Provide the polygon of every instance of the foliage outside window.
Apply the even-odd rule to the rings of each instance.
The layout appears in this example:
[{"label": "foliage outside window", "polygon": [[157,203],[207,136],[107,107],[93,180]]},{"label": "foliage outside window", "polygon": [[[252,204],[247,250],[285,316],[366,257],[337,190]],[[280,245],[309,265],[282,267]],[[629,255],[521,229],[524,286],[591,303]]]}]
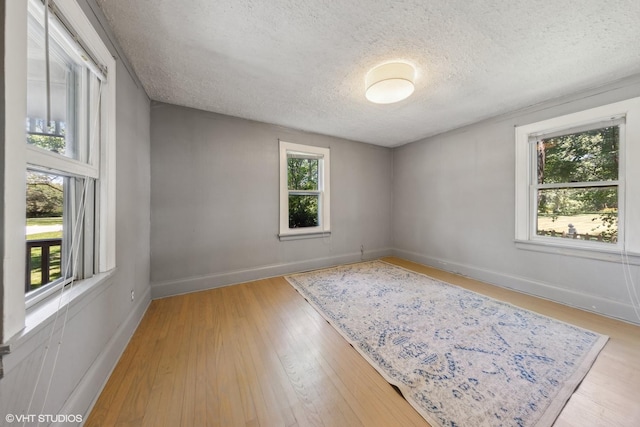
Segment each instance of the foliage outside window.
[{"label": "foliage outside window", "polygon": [[329,233],[329,149],[289,143],[280,141],[280,185],[281,189],[280,204],[280,237],[285,239],[289,236],[309,236]]},{"label": "foliage outside window", "polygon": [[321,159],[301,157],[304,155],[288,154],[288,161],[287,170],[288,174],[289,206],[289,228],[316,227],[320,224],[319,215],[319,203],[320,195],[318,177],[319,179],[318,167]]},{"label": "foliage outside window", "polygon": [[549,236],[556,238],[567,238],[610,243],[616,243],[618,238],[618,185],[619,163],[620,125],[613,125],[594,129],[549,137],[537,137],[535,144],[537,161],[536,198],[537,207],[536,216],[536,235]]}]

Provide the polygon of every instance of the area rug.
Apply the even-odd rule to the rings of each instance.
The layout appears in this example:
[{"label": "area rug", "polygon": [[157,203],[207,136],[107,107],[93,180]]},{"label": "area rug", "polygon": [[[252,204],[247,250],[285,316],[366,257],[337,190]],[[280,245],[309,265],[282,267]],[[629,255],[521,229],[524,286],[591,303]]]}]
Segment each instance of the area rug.
[{"label": "area rug", "polygon": [[287,280],[316,308],[387,381],[397,387],[408,402],[433,426],[551,426],[609,338],[517,307],[382,261],[372,261],[287,276]]}]

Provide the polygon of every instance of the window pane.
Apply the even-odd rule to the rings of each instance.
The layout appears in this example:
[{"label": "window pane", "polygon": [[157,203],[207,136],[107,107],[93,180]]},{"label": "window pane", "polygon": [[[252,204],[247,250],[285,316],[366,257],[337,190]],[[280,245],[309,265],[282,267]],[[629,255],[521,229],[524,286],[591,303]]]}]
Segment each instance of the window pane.
[{"label": "window pane", "polygon": [[538,184],[603,181],[618,180],[619,144],[619,126],[612,126],[603,128],[540,140],[537,146]]},{"label": "window pane", "polygon": [[616,186],[608,187],[550,189],[538,190],[537,234],[556,237],[572,238],[584,240],[594,240],[612,243],[617,242],[618,234],[618,190]]},{"label": "window pane", "polygon": [[289,195],[289,228],[314,227],[319,225],[318,207],[319,203],[319,196],[315,195]]},{"label": "window pane", "polygon": [[47,97],[47,80],[46,71],[47,57],[45,49],[45,35],[42,20],[30,15],[28,23],[27,70],[27,114],[26,127],[28,143],[71,158],[78,159],[76,127],[78,104],[80,89],[80,68],[62,48],[53,36],[49,38],[49,101]]},{"label": "window pane", "polygon": [[319,160],[317,159],[301,158],[288,158],[288,186],[289,190],[318,190],[318,174]]},{"label": "window pane", "polygon": [[63,237],[66,189],[69,185],[70,178],[28,171],[27,176],[26,208],[27,225],[26,230],[27,252],[27,265],[28,273],[26,278],[25,291],[29,292],[62,277],[62,267],[66,252],[63,245]]}]

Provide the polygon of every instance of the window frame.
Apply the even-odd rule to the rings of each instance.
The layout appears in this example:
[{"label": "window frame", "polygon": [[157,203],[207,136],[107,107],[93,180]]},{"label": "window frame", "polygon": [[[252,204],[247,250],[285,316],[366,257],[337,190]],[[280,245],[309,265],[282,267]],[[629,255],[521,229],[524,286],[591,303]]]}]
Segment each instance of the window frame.
[{"label": "window frame", "polygon": [[[5,63],[5,85],[12,88],[6,102],[11,99],[13,113],[5,115],[6,130],[5,137],[5,158],[4,181],[16,183],[10,190],[5,186],[3,191],[5,202],[3,215],[4,223],[3,255],[5,264],[9,261],[12,267],[3,271],[3,317],[12,321],[3,324],[3,343],[25,325],[27,313],[36,313],[40,304],[58,297],[59,293],[41,295],[36,299],[27,299],[24,291],[26,260],[24,247],[25,243],[25,210],[26,170],[33,170],[60,175],[62,173],[72,177],[67,168],[84,175],[97,178],[95,190],[97,199],[95,213],[96,246],[93,261],[96,266],[94,274],[109,273],[115,269],[115,194],[116,177],[115,173],[116,127],[116,61],[76,1],[52,2],[56,17],[50,12],[51,23],[60,15],[62,22],[61,27],[72,30],[72,38],[81,42],[71,45],[82,55],[87,55],[103,66],[103,70],[87,59],[87,66],[97,71],[106,71],[101,96],[99,138],[101,142],[99,148],[100,153],[93,164],[63,157],[38,147],[28,146],[25,141],[25,128],[27,89],[27,76],[28,2],[17,2],[6,10],[6,20],[14,23],[11,32],[16,35],[4,47],[11,46],[5,53],[11,60]],[[39,6],[38,0],[30,0]]]},{"label": "window frame", "polygon": [[[330,225],[330,148],[321,147],[292,143],[279,140],[279,183],[280,189],[279,206],[279,232],[278,236],[281,241],[288,240],[329,236],[331,232]],[[288,152],[293,152],[319,160],[318,169],[318,190],[308,191],[288,190]],[[312,193],[319,196],[318,207],[319,225],[314,227],[289,228],[289,197],[291,193]]]},{"label": "window frame", "polygon": [[[640,229],[637,225],[640,220],[640,200],[630,196],[640,191],[640,171],[636,168],[627,168],[628,164],[640,164],[640,97],[626,100],[521,126],[515,127],[516,160],[515,182],[516,186],[515,203],[515,241],[518,248],[552,252],[568,249],[562,253],[579,256],[598,257],[598,253],[603,254],[601,258],[612,260],[617,258],[606,254],[617,254],[618,260],[621,253],[635,255],[640,253]],[[615,183],[618,187],[618,243],[610,243],[572,239],[563,239],[536,235],[537,203],[537,190],[541,187],[537,182],[537,169],[536,148],[531,139],[547,137],[551,135],[569,134],[578,129],[584,130],[604,127],[613,120],[620,120],[619,162],[618,179]]]},{"label": "window frame", "polygon": [[[95,233],[87,224],[93,224],[97,213],[93,201],[95,183],[100,179],[99,158],[100,134],[93,129],[94,124],[99,129],[103,119],[99,114],[102,103],[101,86],[105,84],[106,77],[97,66],[92,66],[87,54],[83,55],[67,28],[50,11],[48,28],[49,32],[51,55],[63,57],[73,70],[71,81],[66,82],[67,108],[65,123],[65,140],[72,143],[72,155],[59,153],[27,143],[26,156],[26,172],[46,173],[64,179],[63,232],[61,250],[61,277],[42,284],[37,288],[25,293],[26,307],[30,307],[46,299],[71,282],[91,277],[97,270],[95,259],[97,247],[93,244]],[[29,37],[36,36],[39,44],[45,45],[44,6],[36,0],[29,0],[27,31]],[[30,117],[28,111],[27,122],[43,121],[44,131],[47,135],[49,126],[42,111],[39,117]],[[39,27],[31,28],[32,22]],[[25,270],[25,274],[29,275],[31,271]],[[80,206],[84,199],[84,206]]]}]

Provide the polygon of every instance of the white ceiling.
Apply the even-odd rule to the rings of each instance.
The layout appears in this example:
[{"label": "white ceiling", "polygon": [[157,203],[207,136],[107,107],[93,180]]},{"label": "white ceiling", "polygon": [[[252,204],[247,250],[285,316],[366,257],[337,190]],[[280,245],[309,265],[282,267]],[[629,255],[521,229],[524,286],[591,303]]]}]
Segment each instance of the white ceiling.
[{"label": "white ceiling", "polygon": [[[640,1],[632,0],[292,0],[97,0],[123,49],[151,99],[385,146],[396,146],[557,97],[590,88],[640,72]],[[404,60],[417,66],[416,92],[409,98],[397,104],[373,105],[364,98],[364,78],[369,68],[391,60]]]}]

